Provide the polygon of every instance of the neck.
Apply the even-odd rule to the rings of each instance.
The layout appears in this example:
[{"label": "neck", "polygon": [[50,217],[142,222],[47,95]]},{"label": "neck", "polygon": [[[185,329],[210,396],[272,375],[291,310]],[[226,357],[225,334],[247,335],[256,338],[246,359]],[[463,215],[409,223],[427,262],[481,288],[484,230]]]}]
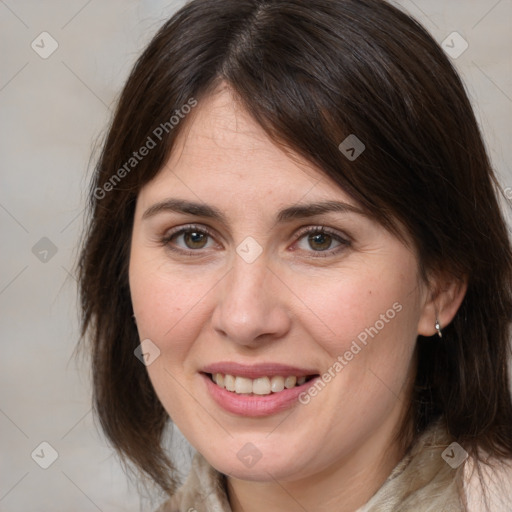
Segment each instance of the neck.
[{"label": "neck", "polygon": [[385,432],[378,433],[357,450],[352,452],[334,465],[326,468],[321,472],[303,479],[292,481],[278,481],[256,482],[227,477],[228,496],[233,512],[275,512],[284,510],[295,511],[313,510],[320,512],[335,510],[339,512],[353,512],[366,503],[381,486],[405,453],[401,444],[395,441],[396,430],[392,427]]}]

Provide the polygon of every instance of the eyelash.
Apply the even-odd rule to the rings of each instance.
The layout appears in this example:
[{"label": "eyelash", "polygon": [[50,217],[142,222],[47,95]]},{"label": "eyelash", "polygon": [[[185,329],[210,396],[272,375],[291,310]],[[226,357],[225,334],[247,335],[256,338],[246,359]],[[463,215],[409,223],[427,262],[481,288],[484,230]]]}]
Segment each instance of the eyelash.
[{"label": "eyelash", "polygon": [[182,226],[171,231],[167,233],[162,237],[161,241],[162,245],[166,246],[169,250],[188,256],[199,256],[200,249],[194,250],[174,247],[171,243],[174,238],[189,232],[194,232],[200,234],[205,235],[213,239],[214,237],[212,233],[206,228],[201,226],[190,224],[191,225]]},{"label": "eyelash", "polygon": [[319,258],[332,256],[345,249],[351,245],[351,241],[347,237],[343,236],[337,231],[324,226],[309,226],[299,230],[296,236],[295,244],[306,236],[311,235],[325,234],[333,238],[333,240],[339,243],[337,247],[323,251],[307,251],[314,255],[313,257]]},{"label": "eyelash", "polygon": [[[323,251],[306,251],[314,255],[311,257],[327,257],[336,254],[351,245],[351,241],[343,236],[338,232],[324,226],[308,226],[300,230],[295,236],[294,245],[306,236],[322,234],[331,236],[333,240],[339,243],[337,247]],[[193,232],[207,236],[213,239],[214,237],[213,233],[205,227],[192,224],[188,225],[182,226],[167,233],[161,239],[161,244],[165,246],[170,250],[186,256],[200,256],[201,249],[186,249],[173,246],[171,242],[175,238],[186,233]]]}]

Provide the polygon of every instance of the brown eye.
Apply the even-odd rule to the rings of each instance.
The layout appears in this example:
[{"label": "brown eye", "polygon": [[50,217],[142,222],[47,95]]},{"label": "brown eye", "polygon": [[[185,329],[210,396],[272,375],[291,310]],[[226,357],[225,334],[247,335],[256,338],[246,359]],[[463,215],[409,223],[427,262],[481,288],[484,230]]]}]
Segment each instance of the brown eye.
[{"label": "brown eye", "polygon": [[183,234],[183,240],[187,248],[192,249],[201,249],[205,247],[208,241],[208,234],[196,231],[188,231]]},{"label": "brown eye", "polygon": [[206,230],[192,226],[177,229],[174,232],[167,235],[162,239],[162,243],[170,249],[181,251],[199,251],[203,249],[209,249],[215,247],[216,245],[214,238]]},{"label": "brown eye", "polygon": [[311,248],[316,251],[324,251],[330,249],[333,242],[333,237],[326,233],[316,233],[308,235],[308,243]]},{"label": "brown eye", "polygon": [[295,245],[295,247],[299,249],[304,253],[308,253],[312,256],[329,256],[334,255],[351,245],[351,241],[336,231],[331,232],[330,228],[320,226],[318,227],[310,227],[302,231]]}]

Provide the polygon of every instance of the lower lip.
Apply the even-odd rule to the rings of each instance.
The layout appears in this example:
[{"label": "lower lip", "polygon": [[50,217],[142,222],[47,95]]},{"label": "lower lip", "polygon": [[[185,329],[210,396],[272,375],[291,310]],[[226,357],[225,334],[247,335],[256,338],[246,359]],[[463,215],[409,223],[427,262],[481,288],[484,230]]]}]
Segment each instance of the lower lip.
[{"label": "lower lip", "polygon": [[207,374],[201,374],[205,382],[209,394],[218,405],[227,411],[237,415],[249,417],[259,417],[273,415],[288,409],[297,404],[299,395],[311,387],[318,376],[299,386],[289,389],[267,395],[247,395],[234,393],[222,388],[215,384]]}]

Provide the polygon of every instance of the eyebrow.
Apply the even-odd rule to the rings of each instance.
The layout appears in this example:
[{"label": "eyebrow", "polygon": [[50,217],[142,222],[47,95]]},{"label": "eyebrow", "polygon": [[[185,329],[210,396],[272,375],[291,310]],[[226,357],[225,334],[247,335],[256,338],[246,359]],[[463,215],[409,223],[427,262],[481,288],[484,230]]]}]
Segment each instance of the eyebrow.
[{"label": "eyebrow", "polygon": [[157,203],[148,208],[143,214],[142,219],[146,219],[154,216],[160,213],[169,211],[179,213],[188,214],[201,217],[209,218],[223,222],[227,221],[224,214],[216,208],[203,203],[193,202],[185,200],[175,199],[168,199]]},{"label": "eyebrow", "polygon": [[344,202],[334,201],[325,201],[308,204],[298,204],[280,211],[277,217],[277,222],[285,222],[300,218],[306,218],[333,212],[344,213],[355,213],[361,215],[367,216],[365,211],[357,207]]},{"label": "eyebrow", "polygon": [[[307,204],[298,204],[281,210],[277,215],[277,222],[283,223],[302,218],[306,218],[333,212],[344,213],[354,213],[366,216],[367,214],[361,209],[347,203],[336,201],[326,201]],[[142,219],[146,219],[163,212],[173,212],[187,214],[216,220],[227,224],[225,215],[215,207],[202,203],[178,199],[168,199],[150,206],[143,214]]]}]

